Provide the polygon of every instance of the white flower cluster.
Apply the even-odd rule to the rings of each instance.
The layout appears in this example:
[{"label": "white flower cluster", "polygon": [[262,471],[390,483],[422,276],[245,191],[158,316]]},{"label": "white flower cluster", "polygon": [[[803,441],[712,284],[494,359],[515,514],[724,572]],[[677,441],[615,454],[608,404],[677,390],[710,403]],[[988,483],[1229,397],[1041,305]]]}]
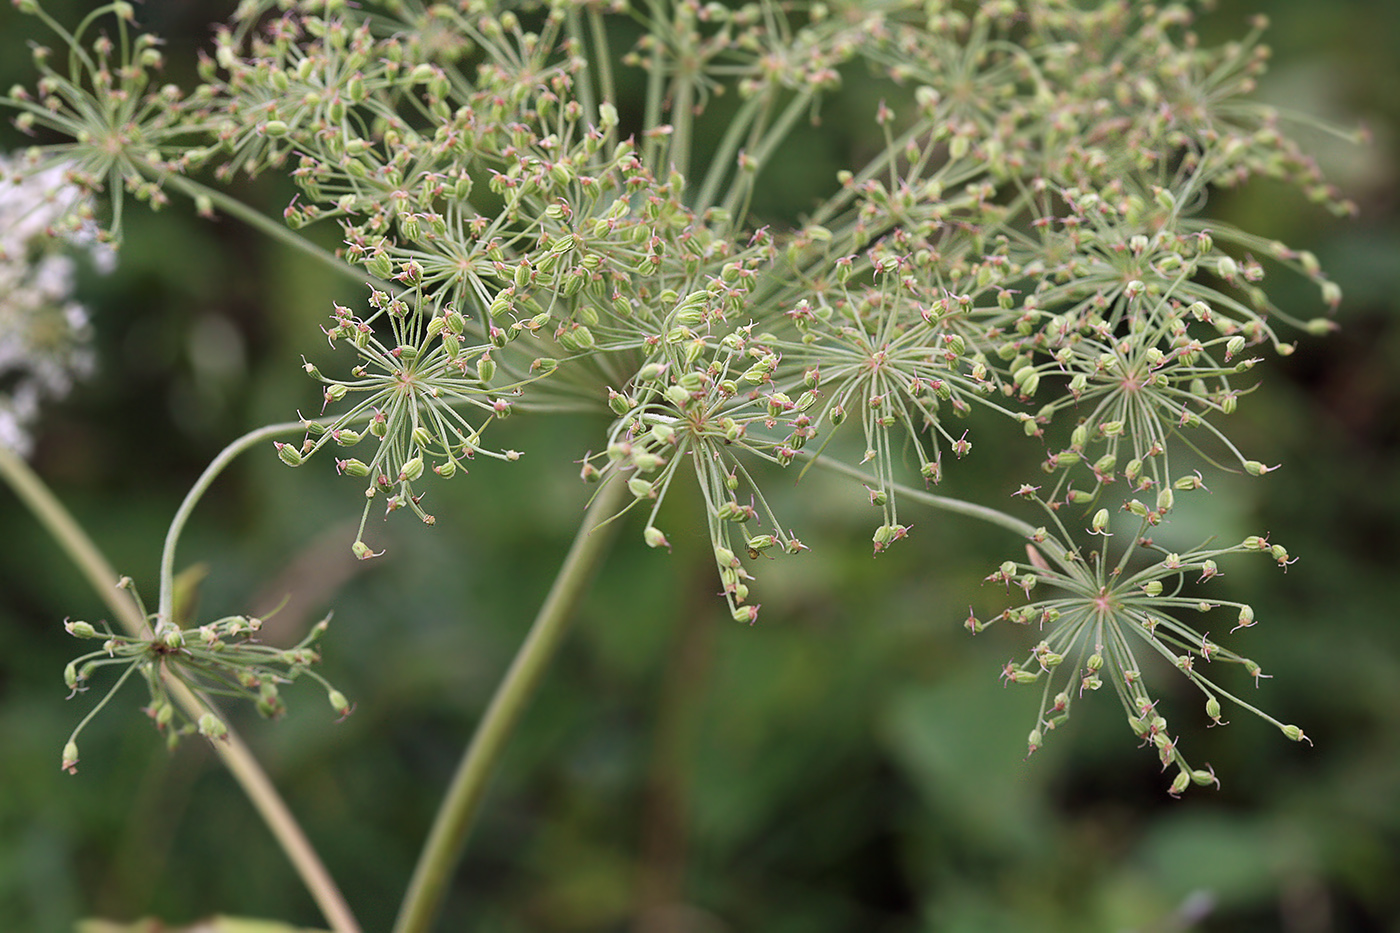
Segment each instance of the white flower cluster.
[{"label": "white flower cluster", "polygon": [[91,330],[86,310],[72,299],[79,252],[87,252],[98,269],[106,272],[114,262],[114,249],[98,242],[88,194],[66,180],[61,165],[31,171],[22,158],[0,156],[0,444],[25,455],[33,442],[28,430],[36,418],[41,402],[66,395],[74,378],[86,375],[92,369]]}]

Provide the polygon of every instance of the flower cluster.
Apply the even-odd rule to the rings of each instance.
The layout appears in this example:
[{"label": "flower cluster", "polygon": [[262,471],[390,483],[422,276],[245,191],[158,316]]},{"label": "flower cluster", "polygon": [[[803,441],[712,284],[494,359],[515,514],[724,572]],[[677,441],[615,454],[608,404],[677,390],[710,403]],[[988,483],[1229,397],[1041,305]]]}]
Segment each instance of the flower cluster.
[{"label": "flower cluster", "polygon": [[[1183,620],[1187,614],[1218,620],[1223,611],[1230,633],[1257,625],[1255,610],[1247,603],[1214,599],[1196,591],[1222,574],[1217,559],[1230,554],[1255,553],[1265,555],[1284,569],[1295,560],[1284,547],[1257,535],[1225,548],[1198,547],[1182,552],[1168,552],[1144,535],[1175,505],[1171,489],[1159,495],[1154,509],[1133,499],[1129,511],[1138,524],[1132,540],[1113,561],[1108,545],[1110,518],[1106,508],[1093,514],[1088,532],[1104,539],[1103,549],[1084,554],[1056,513],[1033,487],[1025,487],[1020,495],[1039,504],[1050,518],[1052,528],[1038,527],[1028,537],[1025,561],[1004,561],[985,581],[1023,592],[1026,601],[985,622],[969,613],[966,628],[975,633],[998,621],[1036,627],[1042,637],[1022,662],[1008,661],[1001,674],[1005,683],[1041,684],[1040,708],[1028,739],[1028,754],[1036,752],[1049,734],[1068,720],[1073,703],[1109,683],[1125,709],[1130,728],[1159,755],[1163,770],[1177,767],[1170,793],[1178,794],[1191,784],[1217,783],[1213,772],[1190,767],[1144,679],[1144,667],[1155,658],[1177,668],[1200,693],[1210,725],[1224,725],[1222,698],[1266,720],[1294,741],[1308,741],[1300,727],[1282,723],[1222,687],[1209,672],[1219,667],[1240,666],[1257,681],[1266,676],[1258,663],[1212,640],[1210,630]],[[1043,589],[1055,591],[1053,596],[1032,598]]]},{"label": "flower cluster", "polygon": [[28,432],[43,400],[60,398],[68,392],[74,378],[86,375],[93,365],[89,348],[91,329],[85,309],[71,298],[78,262],[75,252],[86,252],[101,270],[110,268],[114,253],[95,242],[95,230],[91,218],[91,199],[69,181],[62,166],[38,170],[21,158],[0,158],[0,444],[24,454],[32,442]]},{"label": "flower cluster", "polygon": [[[104,666],[123,669],[115,683],[74,730],[63,750],[62,769],[75,774],[78,761],[77,739],[82,730],[134,674],[145,680],[151,702],[143,709],[172,747],[182,735],[197,733],[214,740],[227,736],[227,727],[217,714],[207,709],[196,717],[172,699],[166,678],[182,682],[202,697],[218,696],[251,701],[263,717],[276,718],[286,712],[279,687],[305,675],[325,687],[331,707],[344,718],[354,709],[343,694],[310,667],[321,659],[314,646],[328,628],[329,617],[316,624],[299,644],[286,650],[260,644],[255,640],[263,620],[246,616],[230,616],[187,629],[150,615],[155,624],[150,637],[134,637],[114,634],[104,623],[100,628],[86,621],[66,621],[67,633],[81,639],[102,641],[102,647],[70,661],[63,672],[71,697],[87,690],[91,678]],[[118,582],[140,602],[128,577]]]},{"label": "flower cluster", "polygon": [[[334,308],[325,336],[355,355],[342,376],[306,364],[325,401],[300,443],[276,445],[281,460],[296,467],[326,448],[368,451],[334,458],[337,470],[367,483],[356,555],[374,557],[364,524],[375,503],[434,521],[423,502],[431,476],[454,477],[478,454],[512,460],[522,454],[487,444],[486,427],[513,412],[594,412],[612,418],[607,434],[582,459],[584,481],[626,483],[650,546],[668,547],[661,507],[679,478],[696,478],[723,594],[735,620],[755,622],[751,572],[760,556],[807,549],[763,494],[774,473],[795,463],[850,462],[878,516],[871,541],[877,555],[912,532],[898,500],[910,481],[939,484],[952,460],[972,455],[974,416],[1012,419],[1044,456],[1046,510],[1098,506],[1118,489],[1145,529],[1167,517],[1175,493],[1205,485],[1181,469],[1181,444],[1257,476],[1273,469],[1241,452],[1220,423],[1237,408],[1261,349],[1291,353],[1287,329],[1321,335],[1330,319],[1303,320],[1275,306],[1263,284],[1275,265],[1313,280],[1329,312],[1341,298],[1312,255],[1200,215],[1209,193],[1263,174],[1340,214],[1353,210],[1283,130],[1287,115],[1248,99],[1268,57],[1257,28],[1244,40],[1211,49],[1191,31],[1191,5],[996,0],[714,4],[569,1],[438,4],[244,1],[199,68],[203,83],[191,93],[146,90],[146,72],[160,64],[152,43],[126,40],[127,4],[114,4],[121,46],[72,36],[69,74],[45,69],[39,94],[10,93],[25,126],[66,130],[77,141],[51,151],[80,161],[81,174],[158,201],[167,186],[213,204],[183,172],[207,164],[218,178],[283,170],[300,188],[283,217],[292,228],[336,223],[342,263],[369,285],[368,309]],[[1133,631],[1176,656],[1210,699],[1225,695],[1190,666],[1227,655],[1174,619],[1180,604],[1146,591],[1227,551],[1172,555],[1146,571],[1088,556],[1059,525],[1048,581],[1070,594],[1040,655],[1007,676],[1039,679],[1041,659],[1079,652],[1081,669],[1135,671]],[[859,65],[886,83],[886,97],[869,115],[884,143],[866,163],[841,172],[801,224],[780,230],[751,216],[755,191],[791,158],[790,131],[820,109]],[[1113,683],[1159,749],[1195,780],[1152,715],[1149,694],[1123,673]],[[642,100],[620,94],[619,69],[634,69]],[[1055,693],[1038,733],[1065,711]],[[1019,564],[1001,573],[1006,583],[1035,573]],[[1106,534],[1108,507],[1101,507],[1089,531]]]}]

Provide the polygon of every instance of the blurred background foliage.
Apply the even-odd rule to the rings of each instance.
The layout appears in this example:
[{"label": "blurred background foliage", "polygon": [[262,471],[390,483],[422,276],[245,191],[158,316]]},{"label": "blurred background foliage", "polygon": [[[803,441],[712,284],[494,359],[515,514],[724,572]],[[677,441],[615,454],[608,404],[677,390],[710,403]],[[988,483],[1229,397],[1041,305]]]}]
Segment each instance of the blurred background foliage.
[{"label": "blurred background foliage", "polygon": [[[1113,697],[1096,697],[1030,761],[1021,760],[1037,698],[998,683],[1000,664],[1023,653],[1026,632],[998,628],[974,639],[960,626],[970,601],[980,612],[1002,605],[980,578],[1022,546],[1000,531],[936,513],[916,514],[910,541],[872,561],[868,507],[852,489],[809,473],[828,509],[794,522],[813,552],[764,572],[762,625],[736,626],[716,597],[704,539],[679,533],[699,511],[681,496],[669,506],[673,555],[646,550],[636,528],[624,536],[512,746],[460,871],[443,929],[663,933],[879,931],[1400,931],[1400,636],[1393,585],[1400,553],[1400,222],[1395,154],[1400,117],[1400,6],[1389,0],[1224,0],[1200,25],[1212,41],[1243,34],[1247,16],[1266,6],[1276,58],[1261,95],[1342,125],[1369,124],[1375,142],[1359,150],[1316,137],[1326,168],[1362,208],[1356,221],[1339,221],[1268,184],[1216,195],[1211,212],[1317,254],[1345,291],[1340,332],[1261,368],[1262,387],[1240,406],[1250,456],[1286,467],[1261,480],[1215,483],[1204,514],[1182,514],[1174,535],[1267,533],[1303,559],[1285,576],[1249,562],[1225,567],[1224,587],[1255,604],[1263,624],[1237,636],[1274,676],[1257,690],[1264,707],[1307,730],[1317,747],[1297,746],[1247,715],[1212,731],[1185,690],[1166,698],[1193,761],[1211,762],[1224,787],[1169,800],[1154,755],[1137,749]],[[267,638],[288,643],[333,607],[324,670],[359,706],[341,725],[311,685],[289,690],[290,715],[277,724],[238,719],[370,930],[387,929],[447,775],[554,574],[586,500],[573,460],[598,443],[600,423],[521,416],[503,424],[504,444],[530,452],[518,464],[479,463],[467,478],[433,486],[437,528],[400,518],[371,530],[387,557],[361,566],[349,556],[358,492],[323,464],[291,472],[267,449],[245,457],[215,488],[190,528],[181,561],[207,563],[200,616],[267,612],[290,596]],[[102,618],[102,606],[9,492],[0,493],[0,930],[62,931],[83,915],[186,923],[215,911],[318,924],[316,911],[245,800],[197,740],[170,754],[136,708],[145,698],[134,686],[85,735],[81,775],[61,775],[58,750],[93,694],[65,703],[61,667],[78,649],[60,621]],[[329,362],[317,328],[334,300],[358,305],[359,292],[227,219],[207,223],[179,203],[159,214],[133,211],[117,271],[82,284],[99,336],[99,371],[44,418],[33,462],[118,565],[151,593],[163,529],[188,484],[230,438],[319,404],[299,357]],[[874,94],[853,75],[845,102],[829,105],[760,208],[776,220],[795,214],[874,138]],[[979,423],[978,451],[944,483],[954,495],[1003,501],[1036,460],[1033,445]],[[191,0],[146,0],[138,15],[170,40],[175,78],[222,7]],[[27,80],[31,20],[0,6],[0,82]],[[1305,318],[1319,310],[1314,289],[1283,275],[1271,284],[1280,303]],[[240,183],[244,197],[276,213],[292,195],[283,182]],[[66,23],[88,5],[46,3]],[[6,125],[4,149],[23,141]]]}]

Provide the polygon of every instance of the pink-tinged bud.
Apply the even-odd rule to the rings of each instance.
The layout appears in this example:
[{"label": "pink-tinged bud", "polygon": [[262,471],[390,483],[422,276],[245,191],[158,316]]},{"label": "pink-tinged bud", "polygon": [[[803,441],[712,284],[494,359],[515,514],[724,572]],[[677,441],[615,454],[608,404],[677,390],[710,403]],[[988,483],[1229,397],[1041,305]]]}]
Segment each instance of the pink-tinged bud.
[{"label": "pink-tinged bud", "polygon": [[357,459],[353,458],[341,460],[336,460],[336,467],[338,472],[342,474],[357,477],[369,476],[370,470],[368,465]]},{"label": "pink-tinged bud", "polygon": [[199,717],[197,725],[199,734],[211,739],[226,739],[228,732],[226,725],[212,713],[206,712]]},{"label": "pink-tinged bud", "polygon": [[1205,488],[1201,475],[1198,471],[1194,476],[1182,477],[1176,480],[1174,484],[1175,489],[1182,491],[1191,491]]},{"label": "pink-tinged bud", "polygon": [[1251,535],[1245,538],[1241,545],[1246,549],[1251,550],[1263,550],[1270,546],[1266,537]]},{"label": "pink-tinged bud", "polygon": [[457,470],[458,466],[455,460],[450,459],[433,467],[434,472],[445,479],[449,479],[453,477]]},{"label": "pink-tinged bud", "polygon": [[331,706],[340,716],[342,720],[353,712],[353,707],[348,701],[346,697],[338,690],[332,688],[328,693],[328,699]]},{"label": "pink-tinged bud", "polygon": [[1196,769],[1191,772],[1191,780],[1196,784],[1202,786],[1213,784],[1219,789],[1220,783],[1213,770],[1208,764],[1206,769]]},{"label": "pink-tinged bud", "polygon": [[366,560],[383,555],[384,551],[375,552],[367,545],[362,541],[357,539],[352,546],[352,551],[355,557],[360,560]]},{"label": "pink-tinged bud", "polygon": [[657,528],[649,525],[644,530],[644,539],[647,545],[652,548],[664,547],[670,550],[670,545],[665,535]]},{"label": "pink-tinged bud", "polygon": [[746,541],[747,548],[752,552],[760,552],[772,548],[777,542],[776,537],[770,534],[764,534],[751,537]]},{"label": "pink-tinged bud", "polygon": [[602,475],[600,470],[589,461],[584,461],[580,471],[580,476],[583,481],[587,483],[594,483],[598,482]]},{"label": "pink-tinged bud", "polygon": [[1091,521],[1090,533],[1106,536],[1110,536],[1112,534],[1106,531],[1110,521],[1109,511],[1105,508],[1101,508],[1096,512]]},{"label": "pink-tinged bud", "polygon": [[90,623],[83,621],[65,621],[64,625],[67,632],[75,637],[84,639],[102,637]]},{"label": "pink-tinged bud", "polygon": [[733,610],[732,615],[735,621],[742,622],[746,622],[751,625],[755,623],[759,612],[759,606],[755,605],[748,606],[738,606]]},{"label": "pink-tinged bud", "polygon": [[1238,624],[1230,631],[1233,632],[1241,628],[1247,628],[1257,624],[1255,618],[1255,613],[1251,606],[1247,605],[1242,605],[1239,611],[1238,618]]},{"label": "pink-tinged bud", "polygon": [[79,757],[78,747],[75,741],[70,741],[65,744],[62,752],[61,769],[70,774],[76,774]]},{"label": "pink-tinged bud", "polygon": [[1333,281],[1328,280],[1322,282],[1320,286],[1322,297],[1324,301],[1329,307],[1334,309],[1340,305],[1342,298],[1342,293],[1340,287]]},{"label": "pink-tinged bud", "polygon": [[304,461],[302,454],[294,445],[281,442],[273,442],[280,459],[286,464],[293,467],[301,465]]},{"label": "pink-tinged bud", "polygon": [[1178,797],[1187,789],[1191,782],[1191,775],[1188,771],[1183,769],[1178,772],[1171,785],[1168,792],[1172,797]]}]

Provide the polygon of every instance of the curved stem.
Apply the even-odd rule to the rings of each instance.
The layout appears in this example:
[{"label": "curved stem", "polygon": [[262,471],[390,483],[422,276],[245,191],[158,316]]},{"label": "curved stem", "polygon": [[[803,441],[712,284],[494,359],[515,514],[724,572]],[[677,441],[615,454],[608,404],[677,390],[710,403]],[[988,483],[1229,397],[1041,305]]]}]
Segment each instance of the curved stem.
[{"label": "curved stem", "polygon": [[476,814],[507,741],[563,639],[573,615],[610,544],[618,523],[604,524],[620,506],[627,487],[614,479],[598,490],[549,593],[528,634],[477,727],[447,791],[418,862],[394,928],[395,933],[427,933],[441,908],[451,875],[457,865]]},{"label": "curved stem", "polygon": [[[250,750],[231,729],[225,740],[211,743],[219,757],[267,825],[336,933],[360,933],[358,922],[297,821]],[[131,636],[151,638],[150,626],[129,593],[114,586],[119,577],[99,549],[36,474],[14,452],[0,444],[0,475],[54,538]],[[167,690],[194,720],[206,711],[204,703],[183,683],[164,674]]]},{"label": "curved stem", "polygon": [[[937,495],[895,482],[891,487],[899,496],[914,500],[941,510],[967,516],[999,526],[1027,539],[1036,532],[1036,528],[1029,523],[993,508],[964,500]],[[813,465],[872,484],[878,483],[878,479],[858,469],[825,457],[818,456],[811,459]]]},{"label": "curved stem", "polygon": [[173,587],[175,550],[186,523],[195,506],[213,481],[234,458],[259,442],[305,429],[305,421],[296,421],[269,425],[247,433],[226,446],[205,469],[186,495],[170,524],[164,544],[160,566],[160,591],[157,615],[160,620],[174,620],[174,592]]}]

